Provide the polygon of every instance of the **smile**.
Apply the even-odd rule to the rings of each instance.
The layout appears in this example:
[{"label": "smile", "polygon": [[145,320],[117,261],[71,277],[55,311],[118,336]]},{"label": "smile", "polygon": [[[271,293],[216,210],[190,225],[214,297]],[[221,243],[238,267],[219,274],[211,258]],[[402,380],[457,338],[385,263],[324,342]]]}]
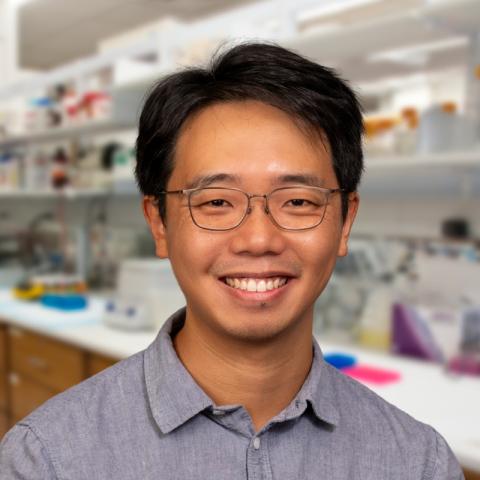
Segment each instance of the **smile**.
[{"label": "smile", "polygon": [[232,288],[252,292],[264,292],[279,289],[287,283],[288,279],[287,277],[283,277],[261,278],[263,279],[255,278],[237,278],[225,277],[224,282]]}]

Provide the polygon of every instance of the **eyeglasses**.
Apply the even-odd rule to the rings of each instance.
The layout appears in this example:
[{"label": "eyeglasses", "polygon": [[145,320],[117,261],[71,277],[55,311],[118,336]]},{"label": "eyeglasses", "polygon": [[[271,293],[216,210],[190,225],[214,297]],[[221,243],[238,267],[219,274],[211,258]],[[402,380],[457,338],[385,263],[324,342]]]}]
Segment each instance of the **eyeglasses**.
[{"label": "eyeglasses", "polygon": [[331,194],[344,191],[339,188],[333,189],[305,186],[280,187],[265,195],[250,194],[236,188],[213,187],[188,189],[160,192],[160,194],[173,194],[186,195],[191,216],[194,224],[203,229],[218,231],[230,230],[238,227],[252,210],[251,199],[258,197],[265,199],[264,211],[275,225],[282,229],[289,230],[305,230],[314,228],[322,222]]}]

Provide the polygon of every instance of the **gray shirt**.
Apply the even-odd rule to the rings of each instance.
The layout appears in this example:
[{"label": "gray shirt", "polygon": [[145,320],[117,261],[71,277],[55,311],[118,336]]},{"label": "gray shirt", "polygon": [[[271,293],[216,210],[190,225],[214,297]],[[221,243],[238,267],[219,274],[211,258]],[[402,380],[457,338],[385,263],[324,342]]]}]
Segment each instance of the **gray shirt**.
[{"label": "gray shirt", "polygon": [[463,478],[459,465],[445,441],[434,429],[417,421],[385,401],[368,389],[325,363],[319,346],[313,338],[313,362],[308,376],[299,393],[286,408],[256,433],[248,412],[240,405],[216,406],[192,378],[176,355],[171,338],[183,324],[185,312],[181,309],[167,321],[152,344],[145,350],[119,363],[48,401],[10,430],[0,445],[0,479],[117,480],[201,479],[254,480],[266,479],[285,480],[323,479],[334,480],[441,480]]}]

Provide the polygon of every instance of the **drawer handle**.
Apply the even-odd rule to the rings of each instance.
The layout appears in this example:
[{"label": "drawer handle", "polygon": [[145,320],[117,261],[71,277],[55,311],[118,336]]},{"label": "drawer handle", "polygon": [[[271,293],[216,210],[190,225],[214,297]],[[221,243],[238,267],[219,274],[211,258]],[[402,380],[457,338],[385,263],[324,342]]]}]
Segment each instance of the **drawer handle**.
[{"label": "drawer handle", "polygon": [[20,383],[20,379],[18,375],[14,373],[10,373],[9,378],[9,380],[10,384],[14,386],[19,384]]},{"label": "drawer handle", "polygon": [[48,370],[48,363],[44,360],[41,358],[34,356],[29,356],[28,358],[28,362],[29,362],[31,366],[42,370]]}]

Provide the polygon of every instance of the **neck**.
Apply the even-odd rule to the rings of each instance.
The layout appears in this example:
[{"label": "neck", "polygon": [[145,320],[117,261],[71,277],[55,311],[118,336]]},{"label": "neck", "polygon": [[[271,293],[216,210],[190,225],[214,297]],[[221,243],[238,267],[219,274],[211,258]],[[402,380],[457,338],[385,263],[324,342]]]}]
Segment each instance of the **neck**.
[{"label": "neck", "polygon": [[257,432],[272,418],[282,411],[295,397],[301,388],[309,372],[312,362],[312,316],[292,330],[273,339],[259,343],[240,341],[230,338],[220,338],[210,334],[193,319],[187,312],[185,324],[173,340],[174,347],[181,361],[198,384],[217,406],[241,404],[249,413]]}]

